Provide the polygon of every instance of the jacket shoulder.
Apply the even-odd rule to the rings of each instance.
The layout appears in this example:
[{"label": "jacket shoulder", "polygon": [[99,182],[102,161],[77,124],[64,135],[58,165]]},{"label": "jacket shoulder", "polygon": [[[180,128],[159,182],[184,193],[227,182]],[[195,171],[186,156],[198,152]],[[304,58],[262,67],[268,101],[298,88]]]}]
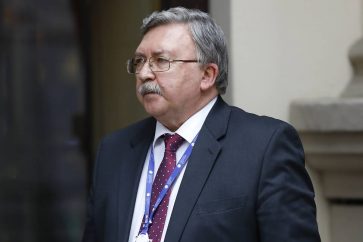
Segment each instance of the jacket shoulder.
[{"label": "jacket shoulder", "polygon": [[284,134],[280,137],[288,137],[300,146],[301,142],[299,135],[297,131],[292,125],[285,121],[267,116],[262,116],[255,114],[247,112],[237,107],[230,106],[231,110],[231,113],[229,121],[229,131],[247,139],[252,143],[261,144],[269,141],[271,138],[277,134],[279,135]]},{"label": "jacket shoulder", "polygon": [[103,137],[103,143],[111,143],[118,142],[125,139],[130,140],[136,139],[143,137],[148,133],[152,134],[154,131],[156,122],[154,118],[150,117],[144,119],[134,123],[126,127],[112,132],[108,134]]},{"label": "jacket shoulder", "polygon": [[247,112],[239,108],[234,106],[230,106],[231,110],[230,122],[232,122],[232,126],[234,124],[238,126],[243,126],[247,128],[252,128],[261,129],[265,131],[270,129],[274,130],[277,128],[282,127],[286,127],[291,129],[295,129],[292,125],[285,121],[268,116],[259,115],[252,113]]}]

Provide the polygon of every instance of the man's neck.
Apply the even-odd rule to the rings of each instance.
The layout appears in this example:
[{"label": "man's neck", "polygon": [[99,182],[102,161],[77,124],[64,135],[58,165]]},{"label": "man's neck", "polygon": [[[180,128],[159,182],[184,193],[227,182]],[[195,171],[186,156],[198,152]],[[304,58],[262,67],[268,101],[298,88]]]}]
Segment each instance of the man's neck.
[{"label": "man's neck", "polygon": [[205,98],[199,105],[195,105],[195,107],[188,112],[182,113],[177,113],[173,114],[168,117],[164,117],[156,118],[162,124],[171,131],[174,132],[180,127],[192,116],[198,112],[202,109],[216,97],[218,95],[215,95],[207,99]]},{"label": "man's neck", "polygon": [[170,130],[161,123],[159,122],[156,123],[156,127],[155,131],[154,142],[162,135],[166,133],[177,133],[190,143],[192,143],[192,141],[195,137],[202,127],[208,115],[215,104],[217,100],[217,98],[216,98],[212,100],[200,110],[193,115],[182,124],[177,130],[173,131]]}]

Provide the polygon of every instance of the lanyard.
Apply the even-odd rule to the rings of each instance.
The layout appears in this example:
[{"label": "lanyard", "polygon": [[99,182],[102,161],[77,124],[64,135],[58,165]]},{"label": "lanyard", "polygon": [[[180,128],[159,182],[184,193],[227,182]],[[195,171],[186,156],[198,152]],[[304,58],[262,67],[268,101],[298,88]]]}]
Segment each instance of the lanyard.
[{"label": "lanyard", "polygon": [[148,232],[149,226],[152,222],[153,217],[157,208],[162,201],[168,191],[173,183],[180,174],[182,170],[186,164],[191,154],[194,145],[198,135],[198,133],[194,138],[192,142],[187,148],[183,155],[180,159],[177,164],[167,181],[164,187],[160,193],[150,213],[152,185],[154,176],[154,155],[153,144],[151,144],[150,151],[150,157],[149,161],[147,177],[146,182],[145,207],[144,220],[140,234],[147,234]]}]

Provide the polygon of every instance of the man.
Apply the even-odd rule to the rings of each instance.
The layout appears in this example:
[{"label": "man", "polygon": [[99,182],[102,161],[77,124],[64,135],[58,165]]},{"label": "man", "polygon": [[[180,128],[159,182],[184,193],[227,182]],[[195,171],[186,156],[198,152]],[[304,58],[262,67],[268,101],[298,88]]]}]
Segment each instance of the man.
[{"label": "man", "polygon": [[220,98],[227,88],[228,56],[223,32],[207,14],[200,11],[181,8],[173,8],[166,11],[156,12],[144,19],[142,27],[143,37],[132,58],[128,63],[128,72],[135,74],[137,97],[150,117],[106,137],[101,143],[94,169],[94,176],[88,208],[88,218],[83,241],[112,242],[120,241],[129,242],[141,241],[230,242],[234,241],[257,242],[320,242],[316,221],[316,211],[312,185],[304,166],[304,153],[296,131],[289,124],[271,118],[254,115],[228,105]]}]

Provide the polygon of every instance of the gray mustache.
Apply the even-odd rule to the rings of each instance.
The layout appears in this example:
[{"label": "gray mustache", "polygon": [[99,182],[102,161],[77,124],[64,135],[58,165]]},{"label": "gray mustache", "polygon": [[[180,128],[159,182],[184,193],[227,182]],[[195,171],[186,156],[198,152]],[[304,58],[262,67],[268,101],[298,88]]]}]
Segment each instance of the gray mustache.
[{"label": "gray mustache", "polygon": [[143,96],[147,94],[151,94],[151,93],[160,95],[161,97],[162,95],[159,85],[158,85],[155,83],[149,82],[145,82],[145,83],[138,87],[138,93]]}]

